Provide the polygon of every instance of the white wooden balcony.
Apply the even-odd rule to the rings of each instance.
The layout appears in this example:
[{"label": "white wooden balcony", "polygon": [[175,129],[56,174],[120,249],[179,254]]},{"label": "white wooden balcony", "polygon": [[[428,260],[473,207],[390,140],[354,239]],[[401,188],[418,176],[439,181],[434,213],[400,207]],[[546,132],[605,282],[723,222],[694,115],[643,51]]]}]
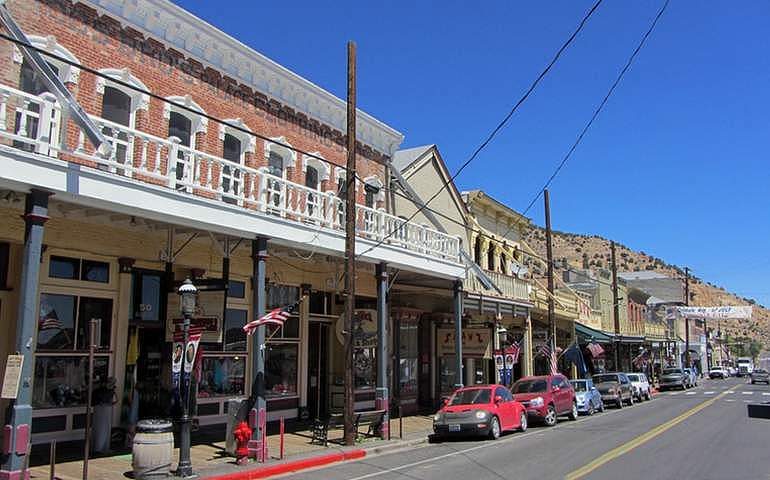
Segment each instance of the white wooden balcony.
[{"label": "white wooden balcony", "polygon": [[487,290],[475,275],[469,274],[464,286],[464,290],[475,293],[481,293],[486,296],[497,297],[524,302],[529,302],[530,298],[531,284],[527,281],[513,276],[487,270],[483,271],[495,284],[502,292],[501,294],[494,290]]},{"label": "white wooden balcony", "polygon": [[[10,188],[36,186],[49,189],[77,203],[93,202],[130,214],[143,214],[163,221],[188,223],[245,236],[264,235],[279,243],[314,248],[333,253],[344,252],[344,230],[345,204],[334,192],[316,190],[270,174],[267,168],[252,168],[181,144],[177,137],[162,138],[90,115],[113,145],[111,158],[101,158],[73,122],[63,124],[60,106],[51,94],[31,95],[11,87],[0,85],[0,181]],[[460,239],[389,214],[384,210],[358,205],[356,213],[357,251],[367,260],[388,262],[428,273],[457,278],[465,274],[459,259]]]}]

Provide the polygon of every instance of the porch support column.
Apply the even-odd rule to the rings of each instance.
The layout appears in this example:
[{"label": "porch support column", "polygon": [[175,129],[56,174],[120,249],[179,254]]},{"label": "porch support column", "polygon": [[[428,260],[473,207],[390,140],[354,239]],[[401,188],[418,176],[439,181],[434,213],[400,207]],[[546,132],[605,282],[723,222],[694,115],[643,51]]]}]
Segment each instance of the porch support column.
[{"label": "porch support column", "polygon": [[455,334],[455,389],[462,388],[463,386],[463,374],[462,337],[463,296],[462,281],[456,281],[453,288],[454,296],[454,312]]},{"label": "porch support column", "polygon": [[16,333],[16,355],[22,355],[23,360],[17,396],[7,410],[2,453],[2,466],[0,466],[0,480],[23,480],[29,478],[27,456],[30,446],[32,411],[31,401],[32,391],[33,349],[35,342],[33,338],[36,324],[37,300],[42,246],[44,231],[44,224],[48,219],[48,203],[51,193],[33,189],[26,197],[25,212],[23,216],[25,223],[25,244],[23,254]]},{"label": "porch support column", "polygon": [[388,389],[389,381],[387,377],[388,350],[387,337],[387,311],[388,279],[387,264],[383,262],[376,266],[377,296],[377,350],[376,354],[377,368],[377,380],[375,404],[375,409],[380,410],[385,410],[385,415],[381,424],[380,435],[382,439],[387,439],[389,431],[388,421],[389,411],[389,393]]},{"label": "porch support column", "polygon": [[[253,379],[251,397],[252,408],[249,414],[250,425],[253,430],[252,437],[248,444],[249,456],[261,462],[266,461],[266,432],[264,428],[266,424],[265,375],[265,325],[257,327],[252,337],[251,362],[251,368]],[[262,317],[265,312],[265,288],[267,249],[267,239],[262,236],[252,240],[252,264],[253,268],[252,281],[252,292],[253,320]]]},{"label": "porch support column", "polygon": [[522,359],[523,363],[523,370],[522,372],[523,376],[529,376],[533,375],[532,336],[532,329],[531,316],[528,309],[524,327],[524,334],[522,342],[523,343],[522,347],[523,353]]}]

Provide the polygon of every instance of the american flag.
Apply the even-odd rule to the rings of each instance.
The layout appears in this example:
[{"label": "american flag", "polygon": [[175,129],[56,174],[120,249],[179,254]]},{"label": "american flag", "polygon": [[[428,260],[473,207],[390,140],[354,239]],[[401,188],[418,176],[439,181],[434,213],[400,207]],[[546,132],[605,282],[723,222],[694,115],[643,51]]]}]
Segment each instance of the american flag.
[{"label": "american flag", "polygon": [[53,310],[47,314],[39,319],[39,330],[46,330],[55,329],[60,330],[64,329],[64,324],[59,320],[55,310]]},{"label": "american flag", "polygon": [[649,354],[648,350],[645,349],[644,351],[637,356],[632,360],[632,364],[636,367],[639,368],[646,364],[648,362],[649,358]]},{"label": "american flag", "polygon": [[511,345],[505,348],[504,353],[507,355],[513,355],[513,364],[517,364],[518,362],[521,350],[519,342],[513,342]]},{"label": "american flag", "polygon": [[604,354],[604,349],[598,343],[592,342],[587,345],[587,348],[591,354],[592,358],[597,358]]},{"label": "american flag", "polygon": [[257,327],[270,324],[270,325],[283,326],[284,322],[291,316],[299,304],[295,303],[284,307],[275,308],[258,319],[244,325],[243,329],[248,335],[252,334]]},{"label": "american flag", "polygon": [[546,340],[544,343],[540,344],[537,350],[539,355],[545,357],[549,360],[549,364],[550,374],[553,375],[558,374],[557,361],[556,353],[551,350],[550,345],[550,340]]}]

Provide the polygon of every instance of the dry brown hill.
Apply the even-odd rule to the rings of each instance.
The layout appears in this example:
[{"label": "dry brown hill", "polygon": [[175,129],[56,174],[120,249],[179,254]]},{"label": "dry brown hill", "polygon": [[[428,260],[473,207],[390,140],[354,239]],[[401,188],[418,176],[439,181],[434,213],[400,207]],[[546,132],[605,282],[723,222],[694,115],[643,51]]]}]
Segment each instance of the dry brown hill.
[{"label": "dry brown hill", "polygon": [[[723,287],[697,277],[691,277],[691,306],[753,305],[753,319],[744,321],[729,321],[721,323],[723,329],[729,336],[747,337],[760,342],[766,346],[770,346],[770,310],[751,299],[742,297],[727,291]],[[553,239],[554,258],[558,270],[562,270],[565,262],[572,268],[609,269],[611,264],[610,241],[597,235],[585,235],[560,232],[554,232]],[[683,268],[669,264],[662,260],[646,253],[632,250],[622,244],[616,243],[618,271],[632,271],[651,270],[673,277],[685,278]],[[545,230],[534,225],[525,235],[525,240],[534,251],[542,257],[546,257]],[[541,262],[528,262],[535,276],[542,276],[545,271],[545,264]]]}]

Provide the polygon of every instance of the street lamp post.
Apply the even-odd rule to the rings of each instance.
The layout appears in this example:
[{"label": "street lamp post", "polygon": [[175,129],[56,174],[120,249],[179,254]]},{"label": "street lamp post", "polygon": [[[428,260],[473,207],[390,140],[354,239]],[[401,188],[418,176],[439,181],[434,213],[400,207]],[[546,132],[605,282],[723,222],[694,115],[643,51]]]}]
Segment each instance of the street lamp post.
[{"label": "street lamp post", "polygon": [[[187,377],[187,382],[182,384],[182,388],[185,394],[182,400],[182,416],[180,424],[180,446],[179,461],[176,475],[182,477],[189,477],[193,476],[192,466],[190,457],[191,441],[191,431],[190,404],[191,384],[193,376],[192,374]],[[180,306],[183,317],[183,350],[181,370],[182,378],[185,378],[184,374],[187,360],[187,345],[189,341],[189,332],[191,319],[195,311],[196,305],[197,288],[193,284],[188,277],[177,290],[180,297]]]}]

